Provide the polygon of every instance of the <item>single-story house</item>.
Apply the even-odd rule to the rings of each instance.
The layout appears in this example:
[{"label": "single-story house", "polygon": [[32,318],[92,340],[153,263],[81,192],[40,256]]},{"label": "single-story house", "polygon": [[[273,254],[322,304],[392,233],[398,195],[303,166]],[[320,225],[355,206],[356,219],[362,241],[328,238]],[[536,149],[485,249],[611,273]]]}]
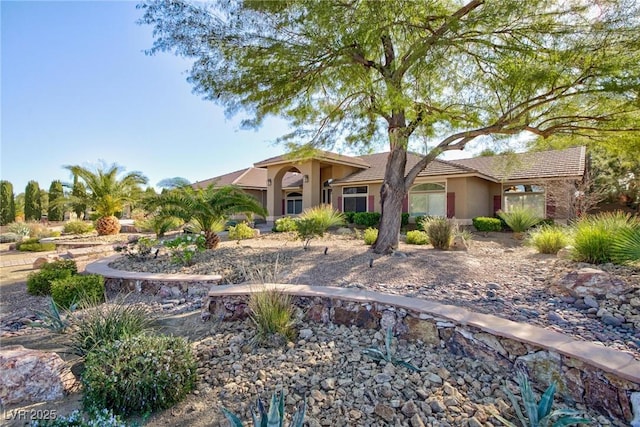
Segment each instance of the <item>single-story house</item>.
[{"label": "single-story house", "polygon": [[[561,219],[569,217],[571,210],[569,205],[576,192],[575,184],[584,178],[586,164],[586,147],[574,147],[567,149],[480,157],[455,160],[434,160],[418,175],[403,205],[403,211],[414,217],[421,215],[455,217],[462,223],[468,223],[476,216],[492,216],[500,209],[507,211],[514,206],[526,206],[536,211],[540,217]],[[298,160],[282,155],[257,162],[253,166],[193,184],[197,189],[213,183],[218,186],[232,184],[239,186],[262,202],[269,213],[268,222],[283,216],[300,214],[306,208],[321,204],[330,204],[339,211],[380,212],[380,190],[384,175],[388,152],[357,156],[349,156],[323,151],[310,158]],[[408,153],[407,170],[419,161],[420,155]]]}]

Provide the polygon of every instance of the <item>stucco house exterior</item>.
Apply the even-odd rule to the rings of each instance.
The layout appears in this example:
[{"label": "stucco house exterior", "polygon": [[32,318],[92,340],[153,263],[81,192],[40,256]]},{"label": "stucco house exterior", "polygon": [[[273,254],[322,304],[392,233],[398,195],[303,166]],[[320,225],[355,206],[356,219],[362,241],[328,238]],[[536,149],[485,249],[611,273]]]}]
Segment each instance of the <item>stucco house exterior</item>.
[{"label": "stucco house exterior", "polygon": [[[463,224],[478,216],[493,216],[500,208],[507,211],[514,206],[526,206],[536,211],[540,217],[562,219],[569,215],[569,204],[575,195],[575,183],[583,179],[586,167],[586,147],[575,147],[567,149],[452,160],[434,160],[419,174],[403,204],[403,211],[414,217],[422,215],[454,217]],[[239,186],[262,202],[269,212],[268,222],[283,216],[300,214],[306,208],[325,203],[341,211],[380,212],[380,193],[388,152],[357,156],[349,156],[323,151],[310,158],[297,160],[284,155],[262,160],[251,167],[192,184],[197,188],[214,184],[218,186],[232,184]],[[408,153],[407,170],[419,161],[420,155]]]}]

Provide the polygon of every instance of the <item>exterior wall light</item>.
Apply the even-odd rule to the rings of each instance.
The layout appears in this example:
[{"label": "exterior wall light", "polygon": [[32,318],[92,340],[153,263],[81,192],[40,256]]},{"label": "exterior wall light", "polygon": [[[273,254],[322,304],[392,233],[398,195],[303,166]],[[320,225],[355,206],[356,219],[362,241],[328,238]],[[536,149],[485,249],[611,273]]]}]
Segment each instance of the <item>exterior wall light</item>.
[{"label": "exterior wall light", "polygon": [[272,184],[272,180],[273,179],[269,178],[267,180],[267,186],[271,186]]},{"label": "exterior wall light", "polygon": [[307,183],[309,182],[309,175],[306,174],[302,177],[304,178],[304,182]]}]

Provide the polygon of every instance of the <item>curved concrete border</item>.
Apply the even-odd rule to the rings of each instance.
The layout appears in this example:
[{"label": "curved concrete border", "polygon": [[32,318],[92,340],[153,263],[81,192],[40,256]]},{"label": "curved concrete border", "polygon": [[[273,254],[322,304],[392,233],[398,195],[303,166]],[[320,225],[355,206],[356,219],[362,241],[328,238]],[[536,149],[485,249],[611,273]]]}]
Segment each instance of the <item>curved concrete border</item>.
[{"label": "curved concrete border", "polygon": [[114,269],[109,267],[109,264],[122,255],[113,255],[88,264],[84,270],[88,273],[101,275],[105,278],[146,281],[171,282],[211,282],[218,283],[223,277],[219,275],[206,275],[184,274],[144,273],[146,272],[133,272]]},{"label": "curved concrete border", "polygon": [[[466,326],[471,326],[491,334],[529,344],[586,362],[588,364],[633,382],[640,384],[640,361],[636,360],[631,354],[584,341],[577,340],[567,335],[527,324],[512,321],[492,315],[472,312],[461,307],[443,304],[427,300],[379,293],[360,289],[282,284],[266,284],[265,286],[273,287],[286,293],[298,296],[331,298],[364,303],[381,303],[434,316]],[[260,291],[262,285],[222,285],[211,289],[209,293],[211,297],[246,295]]]}]

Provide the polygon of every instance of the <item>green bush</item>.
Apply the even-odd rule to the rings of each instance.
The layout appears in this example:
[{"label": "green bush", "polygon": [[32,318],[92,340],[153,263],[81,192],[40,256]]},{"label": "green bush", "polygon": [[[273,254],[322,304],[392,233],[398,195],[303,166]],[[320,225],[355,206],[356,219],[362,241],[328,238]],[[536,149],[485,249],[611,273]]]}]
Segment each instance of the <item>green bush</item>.
[{"label": "green bush", "polygon": [[345,225],[345,218],[343,214],[333,208],[329,205],[319,205],[305,210],[300,217],[303,220],[309,219],[315,222],[322,231],[322,233],[326,232],[329,228]]},{"label": "green bush", "polygon": [[184,222],[178,218],[159,215],[154,215],[147,218],[140,219],[134,222],[135,227],[144,232],[153,232],[157,238],[165,237],[164,236],[167,232],[179,229]]},{"label": "green bush", "polygon": [[103,276],[98,275],[71,275],[71,276],[51,281],[51,295],[55,303],[62,308],[68,308],[73,304],[82,301],[100,302],[104,300],[104,295],[105,289]]},{"label": "green bush", "polygon": [[438,217],[423,221],[423,226],[431,244],[437,249],[448,250],[453,240],[455,227],[453,222],[445,218]]},{"label": "green bush", "polygon": [[590,216],[583,217],[574,225],[574,248],[572,256],[575,261],[586,262],[596,264],[612,262],[614,260],[613,251],[614,243],[619,237],[628,232],[624,230],[630,230],[640,227],[638,220],[631,217],[631,215],[620,212],[612,213],[608,212]]},{"label": "green bush", "polygon": [[524,233],[530,228],[536,225],[542,221],[542,218],[536,216],[532,210],[526,208],[514,207],[509,212],[499,211],[497,213],[500,218],[503,219],[507,226],[515,233]]},{"label": "green bush", "polygon": [[352,211],[348,211],[343,213],[345,220],[348,224],[350,224],[354,223],[354,217],[356,213],[357,212]]},{"label": "green bush", "polygon": [[424,245],[429,244],[429,238],[426,232],[418,230],[407,231],[406,239],[406,243],[409,244],[420,245]]},{"label": "green bush", "polygon": [[354,214],[354,223],[361,226],[368,227],[377,227],[381,218],[381,214],[377,212],[358,212]]},{"label": "green bush", "polygon": [[616,235],[612,245],[612,258],[615,263],[622,264],[631,264],[640,266],[640,226],[635,226],[637,227],[622,230]]},{"label": "green bush", "polygon": [[146,414],[171,407],[185,397],[195,386],[197,363],[190,346],[186,340],[180,337],[137,335],[96,348],[87,355],[82,379],[84,386],[84,408],[107,408],[119,415]]},{"label": "green bush", "polygon": [[72,220],[64,224],[63,231],[66,234],[85,234],[93,231],[94,227],[91,222],[87,222],[80,220]]},{"label": "green bush", "polygon": [[274,335],[281,337],[289,341],[294,340],[296,333],[294,326],[294,308],[290,296],[276,289],[266,289],[252,293],[249,298],[248,306],[250,310],[250,317],[256,327],[257,331],[255,341],[259,343],[263,343],[272,339]]},{"label": "green bush", "polygon": [[39,243],[37,239],[28,239],[27,241],[19,242],[16,246],[19,251],[35,252],[56,251],[56,244],[51,242],[47,243]]},{"label": "green bush", "polygon": [[27,223],[23,222],[13,222],[7,226],[7,231],[11,233],[14,233],[22,237],[29,237],[31,232],[31,229]]},{"label": "green bush", "polygon": [[10,232],[6,233],[0,234],[0,243],[10,243],[19,241],[22,238],[18,234]]},{"label": "green bush", "polygon": [[570,238],[566,229],[556,226],[544,225],[532,231],[526,243],[536,248],[539,253],[548,254],[557,254],[558,251],[566,246],[570,243]]},{"label": "green bush", "polygon": [[405,227],[409,224],[409,220],[410,214],[408,213],[402,213],[401,216],[401,227]]},{"label": "green bush", "polygon": [[377,239],[378,235],[378,229],[369,227],[371,228],[367,228],[364,232],[364,241],[366,245],[373,245]]},{"label": "green bush", "polygon": [[472,219],[472,223],[476,230],[480,232],[484,232],[501,231],[502,229],[502,224],[501,220],[497,218],[487,217],[476,217]]},{"label": "green bush", "polygon": [[274,226],[274,230],[272,231],[279,232],[295,232],[297,228],[296,225],[297,219],[290,217],[284,217],[276,220]]},{"label": "green bush", "polygon": [[51,295],[51,285],[53,281],[61,279],[66,279],[72,276],[72,272],[68,270],[48,270],[42,269],[42,271],[30,273],[27,278],[27,292],[32,295]]},{"label": "green bush", "polygon": [[81,320],[77,323],[77,327],[71,339],[71,346],[76,354],[83,356],[98,347],[133,336],[138,335],[151,329],[153,323],[149,311],[142,306],[118,303],[102,305],[92,308],[84,307],[82,303],[81,308],[87,308]]},{"label": "green bush", "polygon": [[61,259],[45,263],[42,267],[42,270],[51,271],[68,270],[73,274],[77,274],[78,271],[76,262],[73,260],[64,259]]},{"label": "green bush", "polygon": [[228,236],[230,240],[241,240],[254,238],[256,235],[256,230],[252,228],[246,223],[240,223],[235,226],[230,226],[228,230]]}]

